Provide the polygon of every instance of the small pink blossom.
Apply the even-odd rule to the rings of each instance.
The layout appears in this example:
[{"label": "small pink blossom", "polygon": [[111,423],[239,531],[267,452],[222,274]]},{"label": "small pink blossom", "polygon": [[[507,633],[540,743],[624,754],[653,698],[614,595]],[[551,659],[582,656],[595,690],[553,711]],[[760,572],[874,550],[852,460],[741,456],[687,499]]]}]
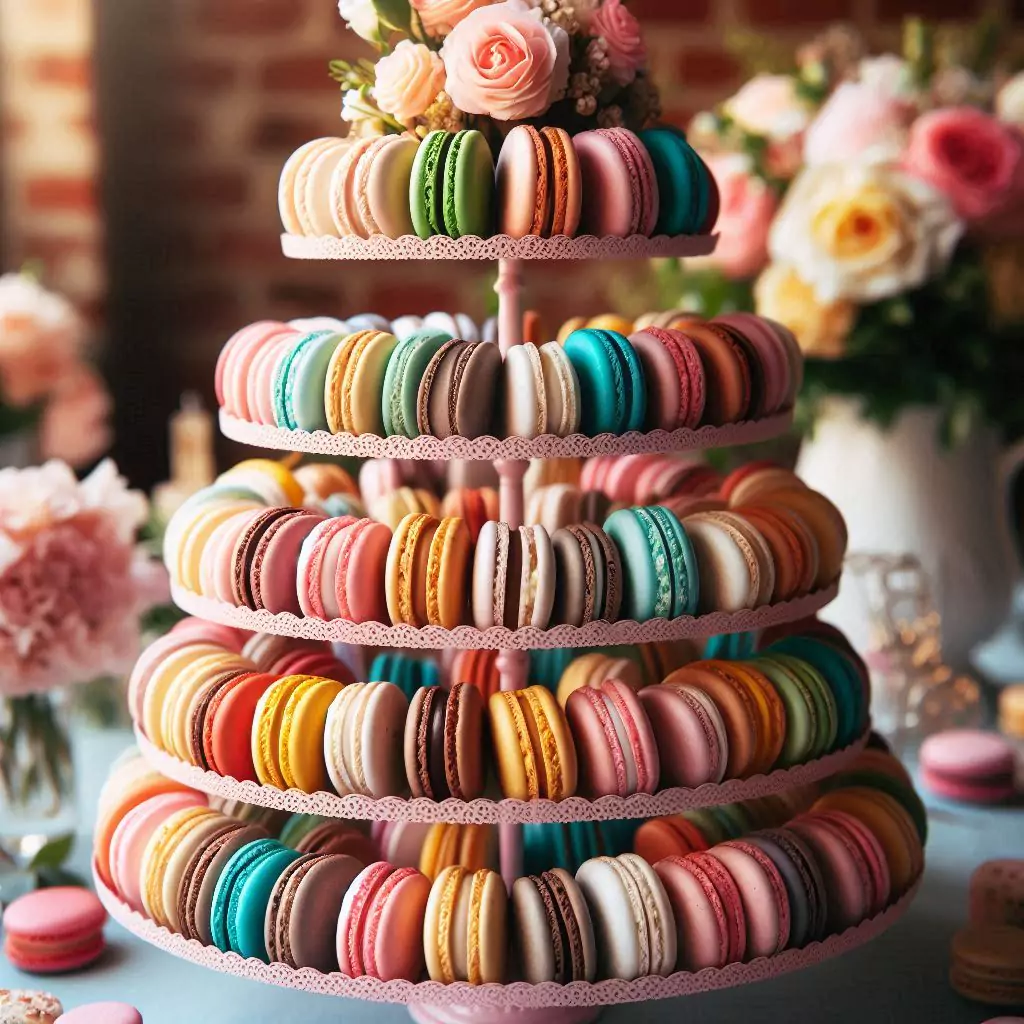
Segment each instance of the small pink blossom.
[{"label": "small pink blossom", "polygon": [[647,50],[639,23],[636,18],[620,0],[604,0],[590,18],[588,29],[592,34],[603,38],[607,46],[610,73],[614,81],[624,87],[634,80],[638,70],[644,66],[647,60]]}]

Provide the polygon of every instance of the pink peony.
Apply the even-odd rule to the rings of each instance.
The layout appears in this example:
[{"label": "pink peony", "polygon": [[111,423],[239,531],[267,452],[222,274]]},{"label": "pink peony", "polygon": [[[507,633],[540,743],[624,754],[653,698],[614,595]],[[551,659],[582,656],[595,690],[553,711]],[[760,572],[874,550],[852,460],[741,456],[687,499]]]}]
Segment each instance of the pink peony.
[{"label": "pink peony", "polygon": [[719,238],[715,252],[707,261],[717,267],[728,277],[735,279],[753,278],[768,264],[768,234],[778,205],[776,196],[763,180],[751,174],[750,160],[739,154],[714,154],[704,157],[717,182],[720,194],[720,210],[717,227]]},{"label": "pink peony", "polygon": [[464,18],[446,39],[441,51],[447,74],[447,90],[455,106],[466,113],[484,115],[503,121],[516,120],[543,115],[554,101],[563,96],[568,84],[569,62],[569,37],[565,31],[544,18],[540,10],[531,8],[524,0],[505,0],[499,3],[477,9]]},{"label": "pink peony", "polygon": [[469,14],[476,9],[490,4],[493,0],[410,0],[412,8],[417,11],[427,35],[438,37],[447,35]]},{"label": "pink peony", "polygon": [[393,52],[377,61],[375,95],[380,109],[396,118],[401,124],[409,125],[429,108],[445,86],[445,70],[441,59],[424,44],[403,39],[395,48]]},{"label": "pink peony", "polygon": [[44,289],[34,278],[19,273],[0,276],[0,401],[20,408],[46,398],[60,378],[65,375],[74,362],[83,340],[83,325],[71,305],[61,297]]},{"label": "pink peony", "polygon": [[904,164],[909,173],[928,182],[948,196],[959,216],[970,222],[986,219],[1011,202],[1015,194],[1022,158],[1021,136],[989,115],[971,107],[956,107],[924,113],[913,125]]},{"label": "pink peony", "polygon": [[86,365],[79,365],[59,383],[44,412],[40,427],[40,447],[44,459],[60,459],[75,467],[81,467],[93,462],[109,448],[113,437],[110,425],[111,400],[102,380],[96,372]]},{"label": "pink peony", "polygon": [[856,82],[845,82],[838,87],[821,109],[807,131],[804,140],[804,158],[807,164],[821,164],[855,159],[865,161],[880,161],[899,160],[906,145],[910,115],[907,105],[871,86]]},{"label": "pink peony", "polygon": [[593,35],[602,37],[606,42],[611,76],[618,85],[625,86],[632,82],[638,70],[643,67],[647,59],[647,51],[637,18],[618,0],[604,0],[603,4],[597,8],[590,19],[588,29]]},{"label": "pink peony", "polygon": [[147,500],[138,492],[130,492],[111,461],[105,461],[80,484],[68,466],[54,460],[36,469],[0,469],[0,690],[11,697],[88,680],[126,667],[137,652],[140,614],[146,597],[153,592],[152,567],[135,545],[135,534],[147,516]]}]

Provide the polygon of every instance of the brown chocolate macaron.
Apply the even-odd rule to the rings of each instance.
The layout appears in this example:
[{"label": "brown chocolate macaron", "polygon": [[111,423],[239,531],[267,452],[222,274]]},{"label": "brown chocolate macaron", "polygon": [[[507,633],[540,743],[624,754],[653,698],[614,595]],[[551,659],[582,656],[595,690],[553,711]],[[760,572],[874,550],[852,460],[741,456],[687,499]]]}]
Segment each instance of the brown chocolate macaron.
[{"label": "brown chocolate macaron", "polygon": [[404,750],[407,777],[414,797],[442,800],[450,797],[466,800],[476,799],[482,794],[484,785],[483,746],[484,704],[479,690],[470,684],[458,683],[447,693],[440,687],[425,687],[416,692],[411,703],[405,731]]}]

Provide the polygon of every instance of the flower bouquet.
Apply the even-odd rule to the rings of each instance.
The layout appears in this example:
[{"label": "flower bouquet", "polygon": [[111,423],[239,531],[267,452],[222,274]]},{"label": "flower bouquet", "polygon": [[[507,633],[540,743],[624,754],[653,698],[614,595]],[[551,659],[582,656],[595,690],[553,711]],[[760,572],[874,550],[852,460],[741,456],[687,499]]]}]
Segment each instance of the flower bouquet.
[{"label": "flower bouquet", "polygon": [[90,681],[106,673],[127,671],[138,652],[141,615],[160,600],[167,583],[161,566],[136,544],[136,535],[147,519],[147,501],[141,493],[129,490],[109,459],[80,482],[65,463],[51,461],[36,469],[0,469],[0,800],[3,838],[7,841],[18,834],[18,822],[37,826],[31,837],[45,836],[51,821],[65,811],[72,780],[69,743],[59,709],[50,697],[61,688]]},{"label": "flower bouquet", "polygon": [[808,358],[804,405],[811,414],[822,396],[838,393],[858,398],[862,415],[888,425],[909,405],[937,407],[945,440],[961,439],[980,420],[986,420],[1010,440],[1024,434],[1024,405],[1018,397],[1024,375],[1024,310],[1016,294],[1024,220],[1024,78],[1000,75],[993,25],[952,37],[914,20],[905,27],[904,53],[868,57],[858,36],[836,28],[800,50],[790,71],[757,74],[715,112],[697,116],[690,138],[703,151],[721,189],[720,241],[715,255],[668,275],[674,303],[695,301],[709,312],[722,305],[751,309],[787,324],[796,334]]},{"label": "flower bouquet", "polygon": [[333,61],[330,72],[344,90],[342,115],[360,135],[412,132],[422,137],[434,129],[477,128],[494,141],[517,123],[541,117],[572,132],[597,127],[623,126],[638,129],[658,119],[660,111],[658,94],[646,71],[647,52],[637,20],[621,0],[339,0],[340,14],[352,29],[378,49],[377,61]]},{"label": "flower bouquet", "polygon": [[[45,289],[31,273],[0,275],[0,442],[7,441],[1,450],[0,465],[27,464],[37,457],[62,459],[75,467],[90,464],[109,446],[111,435],[109,426],[110,400],[101,378],[85,359],[85,326],[76,311],[64,298]],[[29,439],[28,451],[17,452],[13,445]]]}]

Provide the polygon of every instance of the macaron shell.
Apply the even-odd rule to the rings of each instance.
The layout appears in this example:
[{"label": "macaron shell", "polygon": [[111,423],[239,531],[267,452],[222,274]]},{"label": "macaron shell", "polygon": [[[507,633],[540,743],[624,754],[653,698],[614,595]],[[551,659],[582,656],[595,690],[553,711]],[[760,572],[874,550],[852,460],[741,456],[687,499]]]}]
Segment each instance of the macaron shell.
[{"label": "macaron shell", "polygon": [[353,857],[342,855],[327,855],[311,864],[299,883],[293,897],[287,928],[292,961],[297,968],[310,968],[326,973],[336,968],[335,930],[344,896],[355,878],[363,869],[363,865]]},{"label": "macaron shell", "polygon": [[447,153],[443,194],[444,212],[443,219],[448,234],[454,238],[469,236],[485,237],[490,234],[494,216],[494,191],[495,167],[492,153],[484,135],[475,130],[457,132]]},{"label": "macaron shell", "polygon": [[372,685],[363,711],[361,748],[363,775],[370,795],[377,798],[399,794],[404,790],[404,764],[402,756],[402,738],[409,707],[406,697],[398,687],[386,682]]},{"label": "macaron shell", "polygon": [[296,197],[304,186],[304,176],[308,171],[311,159],[337,144],[339,140],[325,137],[313,140],[303,145],[290,156],[285,164],[279,181],[278,194],[279,212],[285,231],[291,234],[303,234],[303,227],[296,208]]},{"label": "macaron shell", "polygon": [[728,755],[728,745],[719,743],[719,733],[710,720],[716,716],[723,736],[726,732],[716,708],[710,708],[686,689],[681,691],[671,687],[653,686],[640,691],[639,698],[647,713],[657,742],[662,784],[694,788],[707,782],[718,781],[724,773]]},{"label": "macaron shell", "polygon": [[530,126],[518,125],[505,137],[496,167],[497,191],[498,231],[514,238],[520,238],[533,234],[541,234],[551,183],[548,177],[543,145],[539,132]]},{"label": "macaron shell", "polygon": [[786,947],[789,937],[789,902],[782,877],[767,856],[756,847],[734,841],[713,848],[709,853],[724,864],[736,883],[742,899],[747,930],[747,953],[751,958],[772,956]]},{"label": "macaron shell", "polygon": [[399,141],[382,149],[376,156],[370,168],[366,185],[366,201],[373,220],[379,232],[391,238],[398,238],[415,233],[408,202],[413,164],[419,148],[418,140],[407,136],[399,136]]},{"label": "macaron shell", "polygon": [[632,179],[629,167],[613,140],[600,131],[587,131],[576,135],[573,142],[580,168],[582,187],[582,203],[580,229],[583,233],[600,237],[611,236],[624,238],[636,233],[640,226],[639,185]]}]

